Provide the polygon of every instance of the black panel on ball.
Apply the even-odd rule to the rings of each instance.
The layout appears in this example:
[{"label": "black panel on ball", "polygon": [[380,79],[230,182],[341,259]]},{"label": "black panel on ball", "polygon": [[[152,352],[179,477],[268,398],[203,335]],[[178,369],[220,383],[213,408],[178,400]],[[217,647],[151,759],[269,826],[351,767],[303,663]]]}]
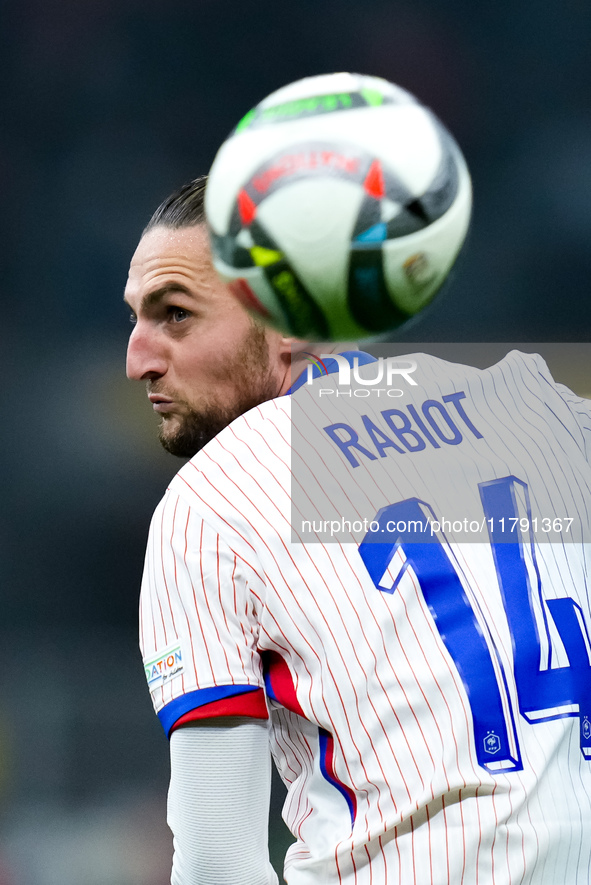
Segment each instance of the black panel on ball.
[{"label": "black panel on ball", "polygon": [[348,287],[350,311],[356,322],[371,332],[378,332],[397,327],[409,319],[408,315],[395,306],[392,301],[385,282],[383,264],[382,248],[370,249],[352,249],[350,256]]},{"label": "black panel on ball", "polygon": [[456,157],[458,153],[457,146],[451,137],[442,127],[437,126],[443,152],[440,165],[429,186],[419,200],[427,219],[432,222],[441,217],[452,205],[458,192],[459,180],[458,163]]}]

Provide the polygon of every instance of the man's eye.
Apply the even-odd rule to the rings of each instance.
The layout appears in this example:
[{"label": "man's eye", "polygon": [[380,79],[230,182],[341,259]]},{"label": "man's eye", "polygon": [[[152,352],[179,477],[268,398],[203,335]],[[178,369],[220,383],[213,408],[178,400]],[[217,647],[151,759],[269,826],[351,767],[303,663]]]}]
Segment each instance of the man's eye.
[{"label": "man's eye", "polygon": [[131,314],[130,312],[129,320],[132,324],[136,324],[137,322],[137,316],[132,312]]},{"label": "man's eye", "polygon": [[180,308],[171,306],[169,309],[169,316],[172,321],[176,323],[182,322],[189,317],[189,313],[187,310]]}]

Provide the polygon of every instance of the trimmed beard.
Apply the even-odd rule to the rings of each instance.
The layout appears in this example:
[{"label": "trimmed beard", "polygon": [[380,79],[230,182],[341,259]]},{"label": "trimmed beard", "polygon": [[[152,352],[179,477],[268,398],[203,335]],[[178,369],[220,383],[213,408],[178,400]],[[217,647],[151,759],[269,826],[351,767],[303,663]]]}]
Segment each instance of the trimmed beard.
[{"label": "trimmed beard", "polygon": [[187,410],[178,429],[171,435],[166,434],[166,418],[159,426],[159,441],[165,450],[178,457],[191,458],[236,418],[265,401],[274,398],[278,393],[278,385],[270,370],[269,348],[264,327],[253,320],[252,326],[239,352],[233,359],[228,361],[228,372],[233,374],[235,381],[235,401],[231,406],[221,406],[213,401],[197,409],[190,407],[186,402]]}]

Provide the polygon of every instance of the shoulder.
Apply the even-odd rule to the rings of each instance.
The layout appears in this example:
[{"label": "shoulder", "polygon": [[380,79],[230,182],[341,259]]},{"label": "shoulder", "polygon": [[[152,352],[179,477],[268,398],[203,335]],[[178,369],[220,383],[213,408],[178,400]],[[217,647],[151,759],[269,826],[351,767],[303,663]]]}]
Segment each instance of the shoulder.
[{"label": "shoulder", "polygon": [[509,406],[510,401],[507,397],[518,400],[525,399],[542,401],[548,396],[558,396],[559,389],[544,359],[537,353],[528,353],[513,349],[503,358],[487,368],[481,368],[448,362],[435,357],[422,354],[417,355],[422,373],[432,381],[461,382],[469,386],[476,397],[479,393],[484,399],[503,398]]},{"label": "shoulder", "polygon": [[267,459],[271,459],[273,463],[284,458],[290,443],[290,429],[291,405],[289,397],[281,397],[263,403],[240,416],[224,429],[186,464],[173,479],[171,486],[181,493],[184,487],[192,487],[198,477],[220,476],[228,471],[239,474],[256,473],[267,466]]},{"label": "shoulder", "polygon": [[283,512],[289,507],[290,451],[290,424],[291,406],[289,397],[283,397],[263,403],[236,419],[181,468],[170,484],[166,496],[180,499],[196,514],[221,535],[229,538],[237,533],[241,536],[250,535],[252,526],[257,524],[263,514],[279,509]]}]

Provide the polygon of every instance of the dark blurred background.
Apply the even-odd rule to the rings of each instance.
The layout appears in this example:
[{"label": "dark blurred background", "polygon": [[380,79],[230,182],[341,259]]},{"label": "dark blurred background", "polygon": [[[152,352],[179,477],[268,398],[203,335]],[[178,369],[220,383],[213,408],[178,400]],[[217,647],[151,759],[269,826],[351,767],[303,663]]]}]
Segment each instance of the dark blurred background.
[{"label": "dark blurred background", "polygon": [[[2,507],[0,513],[0,885],[163,885],[168,881],[171,845],[164,822],[168,747],[151,707],[136,643],[137,596],[150,514],[180,462],[160,451],[146,394],[123,378],[128,315],[121,301],[128,265],[142,227],[157,204],[177,185],[208,170],[218,146],[241,116],[269,92],[301,76],[342,69],[385,76],[412,91],[444,120],[462,146],[473,174],[475,205],[471,236],[445,291],[422,317],[396,338],[410,341],[588,342],[591,329],[591,73],[591,7],[583,0],[497,0],[496,4],[425,0],[301,0],[296,4],[214,0],[6,0],[0,6],[0,219],[2,243],[0,348],[7,400],[2,425]],[[273,858],[279,864],[287,836],[273,823]],[[272,819],[280,817],[278,793]]]}]

